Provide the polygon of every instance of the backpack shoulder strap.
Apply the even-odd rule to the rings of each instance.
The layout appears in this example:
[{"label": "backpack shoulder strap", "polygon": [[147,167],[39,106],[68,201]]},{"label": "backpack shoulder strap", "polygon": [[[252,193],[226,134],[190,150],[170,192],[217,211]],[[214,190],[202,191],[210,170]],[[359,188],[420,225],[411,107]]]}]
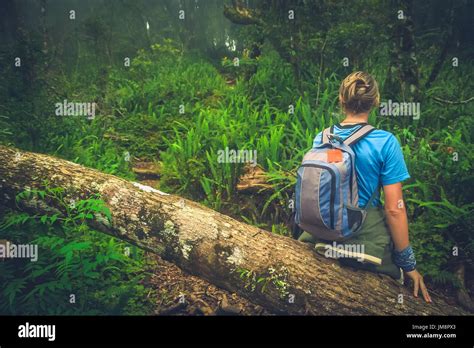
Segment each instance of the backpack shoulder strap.
[{"label": "backpack shoulder strap", "polygon": [[371,132],[375,130],[376,128],[368,124],[361,126],[357,131],[354,132],[348,137],[344,140],[344,144],[348,145],[349,146],[353,145],[356,143]]},{"label": "backpack shoulder strap", "polygon": [[322,135],[321,144],[325,144],[330,142],[329,137],[329,135],[333,133],[334,127],[334,125],[323,130]]},{"label": "backpack shoulder strap", "polygon": [[381,184],[378,184],[376,189],[375,190],[372,194],[365,206],[364,209],[365,210],[369,209],[372,205],[372,203],[380,191],[381,187]]}]

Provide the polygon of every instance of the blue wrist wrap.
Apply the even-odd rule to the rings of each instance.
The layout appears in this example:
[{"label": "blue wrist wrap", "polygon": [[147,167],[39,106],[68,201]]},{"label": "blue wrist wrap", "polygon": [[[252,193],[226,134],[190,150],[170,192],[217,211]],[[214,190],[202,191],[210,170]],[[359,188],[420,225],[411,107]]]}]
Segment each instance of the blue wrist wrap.
[{"label": "blue wrist wrap", "polygon": [[393,259],[394,263],[404,271],[407,272],[413,271],[416,267],[416,261],[414,253],[412,248],[410,245],[401,251],[398,251],[394,250],[393,257]]}]

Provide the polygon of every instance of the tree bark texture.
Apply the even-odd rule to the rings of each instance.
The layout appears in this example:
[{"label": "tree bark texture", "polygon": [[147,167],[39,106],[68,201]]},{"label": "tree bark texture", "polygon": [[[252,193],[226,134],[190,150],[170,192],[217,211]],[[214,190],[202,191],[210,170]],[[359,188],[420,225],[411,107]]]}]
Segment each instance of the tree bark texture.
[{"label": "tree bark texture", "polygon": [[[91,227],[158,254],[164,259],[174,263],[186,272],[200,277],[224,289],[237,293],[275,313],[287,314],[340,315],[454,315],[468,314],[463,310],[447,303],[443,297],[432,294],[433,304],[426,304],[421,298],[415,299],[409,288],[400,285],[389,277],[342,267],[336,261],[330,260],[316,254],[311,246],[283,236],[276,235],[233,219],[196,203],[174,195],[169,195],[147,186],[132,182],[47,155],[26,152],[0,145],[0,205],[15,207],[15,195],[24,190],[42,188],[44,180],[49,180],[49,187],[61,187],[65,189],[65,198],[77,200],[87,198],[98,192],[112,213],[112,222],[102,218],[94,219]],[[21,208],[39,213],[61,210],[54,201],[34,200],[22,202]]]}]

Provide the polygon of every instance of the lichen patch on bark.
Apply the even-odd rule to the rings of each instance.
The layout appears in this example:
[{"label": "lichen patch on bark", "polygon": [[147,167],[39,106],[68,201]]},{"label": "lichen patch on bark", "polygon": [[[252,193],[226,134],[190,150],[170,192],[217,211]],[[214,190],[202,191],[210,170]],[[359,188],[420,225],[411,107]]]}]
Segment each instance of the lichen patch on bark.
[{"label": "lichen patch on bark", "polygon": [[152,187],[135,182],[133,182],[133,185],[137,187],[143,191],[147,192],[151,192],[158,193],[162,195],[169,195],[169,194],[156,189]]},{"label": "lichen patch on bark", "polygon": [[243,251],[239,248],[238,247],[234,247],[232,250],[232,253],[227,257],[227,261],[231,264],[237,266],[241,265],[243,263],[244,259],[244,255]]}]

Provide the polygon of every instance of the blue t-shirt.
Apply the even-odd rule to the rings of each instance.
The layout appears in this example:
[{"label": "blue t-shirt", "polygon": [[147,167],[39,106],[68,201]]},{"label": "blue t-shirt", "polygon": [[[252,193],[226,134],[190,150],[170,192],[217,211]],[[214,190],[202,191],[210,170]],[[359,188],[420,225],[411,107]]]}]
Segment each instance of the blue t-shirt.
[{"label": "blue t-shirt", "polygon": [[[359,206],[364,207],[377,187],[398,183],[410,178],[404,159],[399,142],[392,133],[382,130],[377,129],[371,132],[358,142],[351,146],[356,155],[356,170],[359,198]],[[333,133],[345,139],[364,124],[345,125],[335,124]],[[321,142],[322,131],[314,138],[313,147],[322,143]],[[374,199],[373,205],[380,205],[380,192]]]}]

